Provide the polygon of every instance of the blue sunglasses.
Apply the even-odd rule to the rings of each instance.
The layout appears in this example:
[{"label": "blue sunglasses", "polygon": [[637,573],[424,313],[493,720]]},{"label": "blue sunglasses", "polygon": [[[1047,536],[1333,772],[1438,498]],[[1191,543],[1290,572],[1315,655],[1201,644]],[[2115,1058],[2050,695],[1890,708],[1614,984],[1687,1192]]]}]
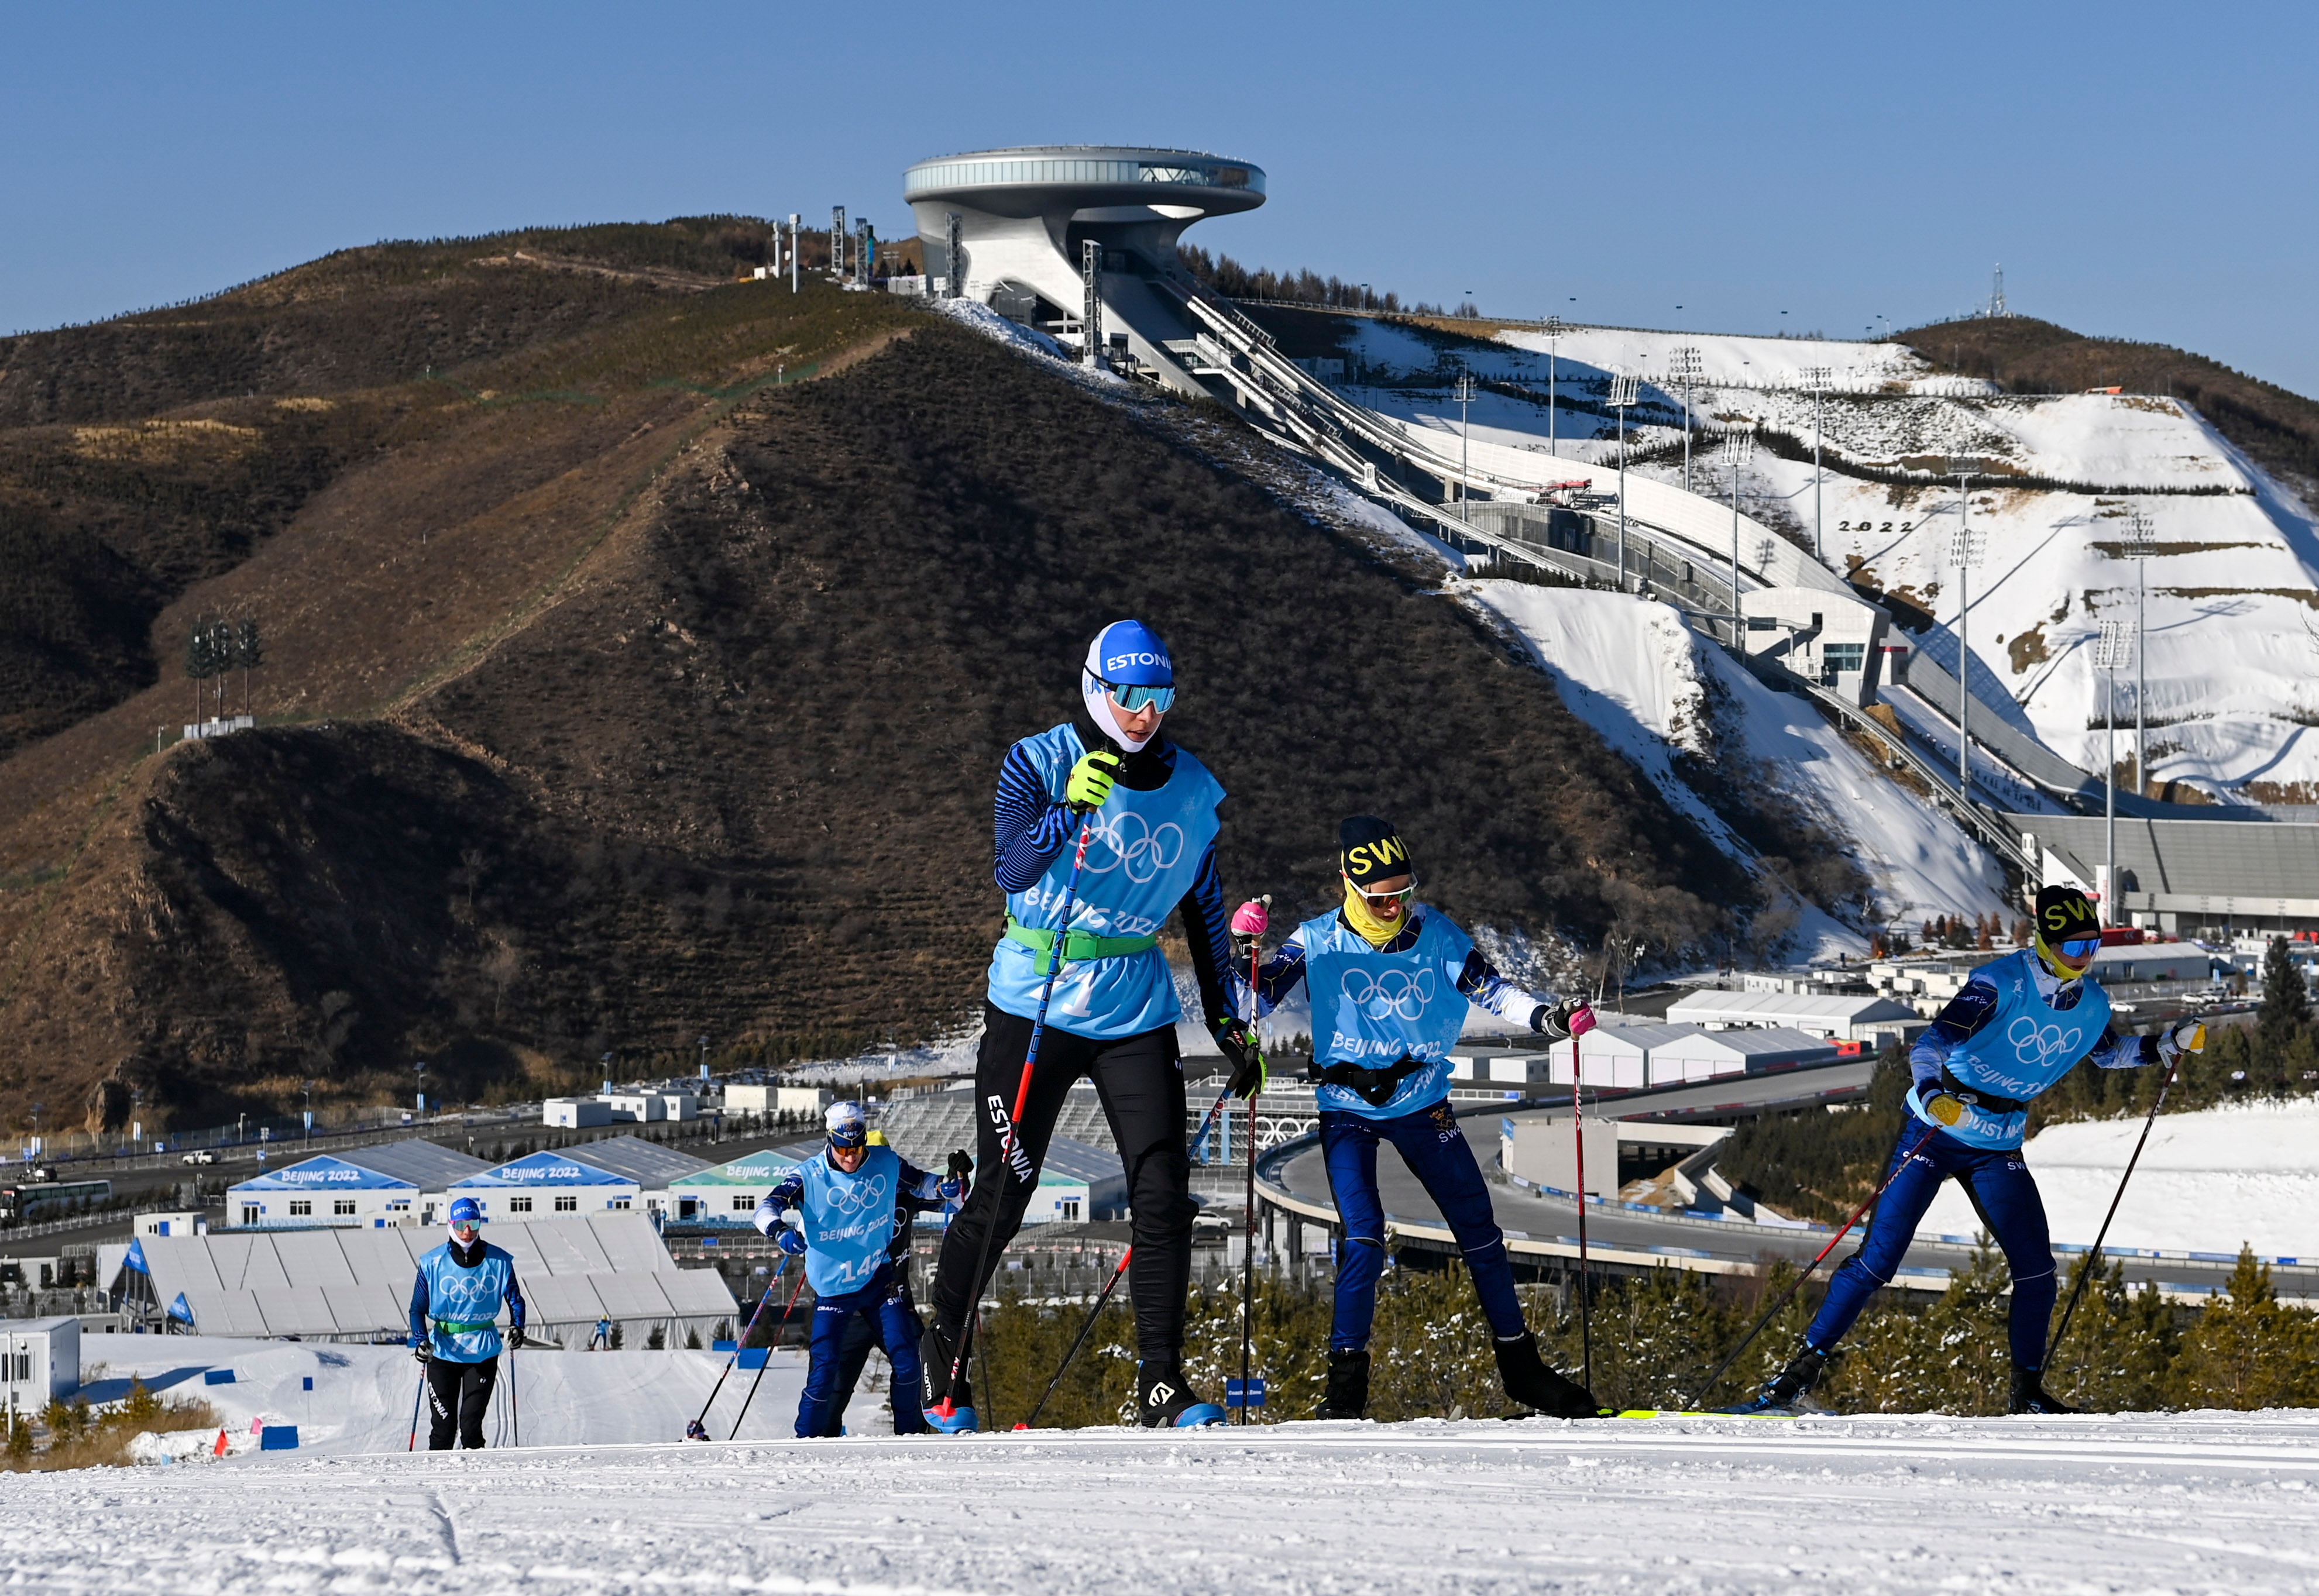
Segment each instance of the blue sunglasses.
[{"label": "blue sunglasses", "polygon": [[1171,709],[1177,690],[1171,686],[1150,686],[1114,683],[1096,677],[1098,682],[1125,713],[1137,713],[1148,705],[1165,714]]},{"label": "blue sunglasses", "polygon": [[2088,958],[2093,955],[2101,945],[2099,937],[2067,941],[2058,944],[2056,951],[2062,957],[2073,960]]}]

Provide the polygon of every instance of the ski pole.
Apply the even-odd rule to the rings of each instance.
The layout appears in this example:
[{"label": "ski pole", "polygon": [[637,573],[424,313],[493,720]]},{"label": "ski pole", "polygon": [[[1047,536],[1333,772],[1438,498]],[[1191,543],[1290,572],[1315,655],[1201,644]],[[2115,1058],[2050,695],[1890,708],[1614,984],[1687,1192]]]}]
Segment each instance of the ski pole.
[{"label": "ski pole", "polygon": [[2104,1241],[2126,1187],[2179,1069],[2180,1055],[2178,1051],[2167,1072],[2135,1147],[2124,1171],[2090,1252],[2082,1265],[2058,1327],[2047,1348],[2044,1363],[2048,1368],[2063,1339],[2090,1275],[2098,1267]]},{"label": "ski pole", "polygon": [[761,1294],[759,1303],[736,1339],[735,1349],[713,1387],[709,1396],[699,1414],[687,1429],[687,1438],[710,1439],[705,1427],[705,1419],[727,1376],[737,1363],[740,1349],[745,1343],[762,1316],[764,1307],[770,1297],[770,1290]]},{"label": "ski pole", "polygon": [[1011,1159],[1016,1148],[1017,1128],[1027,1102],[1051,995],[1064,960],[1077,888],[1093,831],[1091,815],[1082,821],[1072,865],[1061,902],[1054,940],[1048,951],[1050,962],[1012,1112],[1004,1129],[1000,1141],[998,1178],[984,1226],[975,1272],[968,1283],[970,1309],[968,1325],[961,1327],[961,1339],[954,1352],[944,1399],[936,1410],[947,1419],[957,1411],[953,1390],[963,1371],[979,1324],[979,1303],[1007,1180],[1013,1173]]},{"label": "ski pole", "polygon": [[1700,1387],[1688,1406],[1697,1408],[1717,1383],[1764,1329],[1771,1322],[1866,1212],[1880,1199],[1901,1171],[1939,1128],[1929,1124],[1894,1164],[1882,1184],[1854,1211],[1826,1245]]},{"label": "ski pole", "polygon": [[[1246,1230],[1243,1274],[1240,1423],[1250,1423],[1252,1347],[1256,1222],[1257,1101],[1259,1092],[1252,1089],[1247,1101]],[[1261,1047],[1253,1031],[1258,1019],[1258,987],[1259,941],[1252,936],[1249,940],[1250,1015],[1250,1046],[1257,1050],[1259,1087],[1262,1080]],[[1263,899],[1268,906],[1269,894]]]},{"label": "ski pole", "polygon": [[410,1440],[406,1450],[414,1452],[420,1407],[426,1393],[428,1381],[428,1368],[423,1364],[420,1368],[418,1389],[414,1395],[414,1403],[411,1425]]},{"label": "ski pole", "polygon": [[1027,1420],[1017,1424],[1015,1429],[1033,1429],[1036,1420],[1089,1335],[1114,1290],[1128,1270],[1132,1250],[1132,1244],[1123,1253],[1118,1264],[1098,1294],[1078,1333]]},{"label": "ski pole", "polygon": [[736,1438],[739,1427],[770,1363],[771,1352],[778,1348],[795,1303],[806,1282],[806,1271],[801,1266],[797,1285],[793,1287],[776,1333],[767,1349],[766,1362],[761,1365],[749,1388],[732,1430],[728,1435],[728,1441]]},{"label": "ski pole", "polygon": [[1581,1048],[1577,1039],[1573,1038],[1573,1107],[1575,1157],[1578,1245],[1579,1252],[1579,1301],[1581,1323],[1583,1383],[1590,1392],[1593,1387],[1591,1363],[1591,1285],[1586,1225],[1587,1194],[1584,1170],[1584,1139]]},{"label": "ski pole", "polygon": [[516,1347],[510,1344],[508,1353],[508,1393],[514,1447],[520,1448],[520,1420],[519,1401],[516,1372]]}]

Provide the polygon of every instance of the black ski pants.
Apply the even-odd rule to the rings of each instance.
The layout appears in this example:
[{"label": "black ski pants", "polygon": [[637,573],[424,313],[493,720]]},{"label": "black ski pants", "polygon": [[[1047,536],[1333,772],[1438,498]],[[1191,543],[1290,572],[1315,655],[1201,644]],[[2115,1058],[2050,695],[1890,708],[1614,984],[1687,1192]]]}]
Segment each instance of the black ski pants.
[{"label": "black ski pants", "polygon": [[430,1359],[425,1368],[429,1422],[429,1443],[430,1450],[452,1449],[455,1429],[459,1446],[467,1449],[483,1449],[485,1445],[482,1426],[494,1391],[498,1371],[498,1357],[494,1356],[475,1363],[463,1363],[438,1357]]},{"label": "black ski pants", "polygon": [[[1196,1210],[1189,1195],[1186,1088],[1173,1026],[1112,1041],[1093,1040],[1047,1025],[1019,1127],[1023,1164],[1002,1172],[1000,1147],[1029,1049],[1033,1023],[987,1005],[975,1080],[979,1113],[976,1174],[970,1195],[946,1231],[931,1297],[938,1325],[954,1337],[966,1324],[1003,1247],[1019,1230],[1069,1087],[1083,1078],[1092,1078],[1124,1166],[1132,1218],[1133,1252],[1129,1280],[1140,1356],[1150,1361],[1180,1357],[1190,1265],[1191,1224]],[[995,1213],[997,1226],[983,1280],[970,1279]]]}]

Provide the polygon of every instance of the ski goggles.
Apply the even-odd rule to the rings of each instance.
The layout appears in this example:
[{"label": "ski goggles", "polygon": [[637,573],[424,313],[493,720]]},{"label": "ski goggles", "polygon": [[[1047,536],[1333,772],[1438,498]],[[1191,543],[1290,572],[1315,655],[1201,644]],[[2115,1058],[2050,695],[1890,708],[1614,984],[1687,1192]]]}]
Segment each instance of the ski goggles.
[{"label": "ski goggles", "polygon": [[1154,686],[1116,683],[1095,678],[1124,713],[1137,713],[1148,706],[1164,714],[1170,710],[1176,695],[1173,686]]},{"label": "ski goggles", "polygon": [[451,1222],[448,1228],[451,1234],[464,1241],[473,1240],[480,1231],[480,1223],[474,1220],[462,1220]]},{"label": "ski goggles", "polygon": [[2057,957],[2074,962],[2091,958],[2098,950],[2101,944],[2099,937],[2068,940],[2054,945],[2053,950]]},{"label": "ski goggles", "polygon": [[1347,884],[1373,911],[1396,903],[1405,906],[1412,899],[1417,888],[1417,882],[1412,873],[1409,885],[1402,888],[1379,892],[1370,890],[1347,877]]}]

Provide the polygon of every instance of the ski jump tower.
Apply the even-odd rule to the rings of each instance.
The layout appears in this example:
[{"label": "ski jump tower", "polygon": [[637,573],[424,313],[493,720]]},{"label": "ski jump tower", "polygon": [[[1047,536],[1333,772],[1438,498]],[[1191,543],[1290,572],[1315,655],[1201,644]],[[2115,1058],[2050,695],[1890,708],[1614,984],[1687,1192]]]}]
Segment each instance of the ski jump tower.
[{"label": "ski jump tower", "polygon": [[950,292],[985,302],[1018,320],[1072,337],[1091,324],[1126,339],[1129,352],[1163,383],[1195,395],[1210,392],[1188,371],[1187,349],[1196,335],[1182,307],[1193,282],[1178,259],[1175,244],[1185,229],[1204,217],[1250,211],[1265,202],[1265,174],[1255,166],[1203,152],[1109,146],[1036,146],[972,152],[920,161],[905,171],[905,198],[913,210],[929,274],[950,279]]}]

